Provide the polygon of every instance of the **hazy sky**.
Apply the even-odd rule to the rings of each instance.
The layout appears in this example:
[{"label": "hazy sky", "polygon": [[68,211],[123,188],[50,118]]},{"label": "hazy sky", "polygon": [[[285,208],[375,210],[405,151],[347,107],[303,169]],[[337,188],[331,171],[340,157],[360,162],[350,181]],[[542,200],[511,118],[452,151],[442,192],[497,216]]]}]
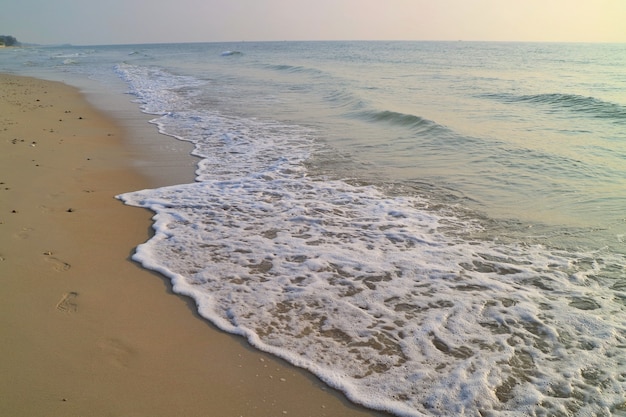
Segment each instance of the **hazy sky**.
[{"label": "hazy sky", "polygon": [[467,40],[626,42],[626,0],[97,0],[0,0],[0,34],[13,35],[20,41],[35,43],[109,44],[126,43],[283,40]]}]

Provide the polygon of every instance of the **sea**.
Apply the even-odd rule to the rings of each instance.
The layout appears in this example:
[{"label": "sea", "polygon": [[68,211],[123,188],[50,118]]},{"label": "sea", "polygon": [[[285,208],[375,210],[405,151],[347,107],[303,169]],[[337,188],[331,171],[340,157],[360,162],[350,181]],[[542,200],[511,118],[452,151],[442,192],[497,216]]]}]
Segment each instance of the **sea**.
[{"label": "sea", "polygon": [[52,79],[89,80],[150,115],[153,130],[191,145],[197,159],[195,181],[116,196],[126,204],[154,211],[154,235],[136,247],[133,260],[170,278],[175,292],[194,298],[199,314],[223,330],[246,338],[251,345],[306,369],[356,403],[399,416],[626,416],[626,44],[455,42],[299,42],[294,41],[93,46],[54,46],[5,49],[0,55],[0,71]]}]

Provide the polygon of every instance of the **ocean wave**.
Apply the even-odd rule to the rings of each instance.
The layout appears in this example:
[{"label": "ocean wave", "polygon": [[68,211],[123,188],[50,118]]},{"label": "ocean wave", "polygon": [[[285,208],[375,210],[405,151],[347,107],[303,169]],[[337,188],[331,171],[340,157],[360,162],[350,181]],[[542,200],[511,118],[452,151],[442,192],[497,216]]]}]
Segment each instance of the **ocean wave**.
[{"label": "ocean wave", "polygon": [[352,92],[347,89],[342,89],[330,92],[324,96],[325,100],[332,104],[332,108],[347,108],[355,110],[359,109],[365,106],[364,102],[357,96]]},{"label": "ocean wave", "polygon": [[231,56],[239,56],[243,55],[242,52],[238,51],[234,51],[228,50],[227,51],[223,51],[220,55],[224,57]]},{"label": "ocean wave", "polygon": [[324,75],[324,72],[318,69],[314,68],[296,65],[278,64],[276,65],[268,65],[267,68],[277,71],[293,73],[305,73],[313,75]]},{"label": "ocean wave", "polygon": [[624,360],[623,287],[609,275],[619,272],[623,260],[604,253],[565,253],[542,247],[461,238],[464,232],[480,229],[480,225],[418,209],[426,203],[415,197],[388,197],[373,187],[352,186],[342,181],[319,182],[303,177],[253,175],[223,180],[211,180],[126,194],[119,197],[128,204],[149,208],[156,212],[155,237],[139,247],[132,259],[171,278],[176,292],[194,297],[202,315],[224,330],[247,337],[251,344],[311,371],[358,403],[404,416],[439,415],[478,415],[477,409],[493,415],[559,415],[567,410],[576,415],[608,415],[610,410],[621,410],[624,390],[620,367]]},{"label": "ocean wave", "polygon": [[172,74],[164,70],[160,69],[122,63],[115,66],[114,70],[117,75],[128,84],[129,88],[128,93],[138,97],[139,102],[143,103],[142,110],[149,114],[162,115],[166,114],[174,108],[181,106],[185,98],[175,91],[186,88],[195,88],[205,84],[206,82],[193,77]]},{"label": "ocean wave", "polygon": [[388,110],[368,110],[354,113],[352,116],[371,122],[378,123],[386,123],[395,126],[403,127],[422,132],[446,132],[450,131],[446,127],[428,119],[415,115],[402,113]]},{"label": "ocean wave", "polygon": [[555,93],[551,93],[528,95],[519,95],[504,93],[498,94],[486,94],[481,96],[507,103],[527,103],[545,105],[550,106],[556,109],[569,111],[586,114],[595,118],[608,119],[612,119],[616,121],[626,122],[626,107],[618,104],[602,100],[598,98],[574,94]]}]

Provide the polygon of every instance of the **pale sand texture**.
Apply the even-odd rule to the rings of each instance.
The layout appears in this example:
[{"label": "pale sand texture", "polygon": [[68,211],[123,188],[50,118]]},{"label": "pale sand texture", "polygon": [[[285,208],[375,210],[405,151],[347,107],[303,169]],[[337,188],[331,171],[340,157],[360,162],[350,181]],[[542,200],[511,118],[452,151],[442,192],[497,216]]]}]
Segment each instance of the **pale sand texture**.
[{"label": "pale sand texture", "polygon": [[128,260],[135,246],[149,238],[151,212],[126,206],[112,196],[154,185],[131,169],[133,152],[121,141],[125,132],[90,106],[76,90],[59,83],[0,74],[0,417],[109,416],[373,416],[379,414],[356,407],[303,371],[247,347],[244,340],[218,331],[196,315],[192,301],[172,294],[166,280]]}]

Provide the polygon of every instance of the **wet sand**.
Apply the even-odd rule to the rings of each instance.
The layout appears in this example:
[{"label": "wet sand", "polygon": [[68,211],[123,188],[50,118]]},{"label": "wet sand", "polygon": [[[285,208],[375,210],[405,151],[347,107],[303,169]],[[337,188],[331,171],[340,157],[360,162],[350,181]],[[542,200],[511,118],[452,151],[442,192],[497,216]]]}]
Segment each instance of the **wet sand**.
[{"label": "wet sand", "polygon": [[[0,416],[170,416],[377,416],[382,415],[354,405],[311,375],[284,362],[250,348],[243,339],[223,333],[198,316],[193,301],[173,294],[167,279],[143,269],[129,259],[135,246],[149,238],[152,212],[124,205],[113,197],[117,194],[159,185],[157,180],[137,172],[137,142],[132,146],[131,132],[92,105],[74,88],[55,82],[0,74],[0,304]],[[182,166],[181,178],[188,174],[189,166]],[[160,155],[152,163],[158,166]]]}]

